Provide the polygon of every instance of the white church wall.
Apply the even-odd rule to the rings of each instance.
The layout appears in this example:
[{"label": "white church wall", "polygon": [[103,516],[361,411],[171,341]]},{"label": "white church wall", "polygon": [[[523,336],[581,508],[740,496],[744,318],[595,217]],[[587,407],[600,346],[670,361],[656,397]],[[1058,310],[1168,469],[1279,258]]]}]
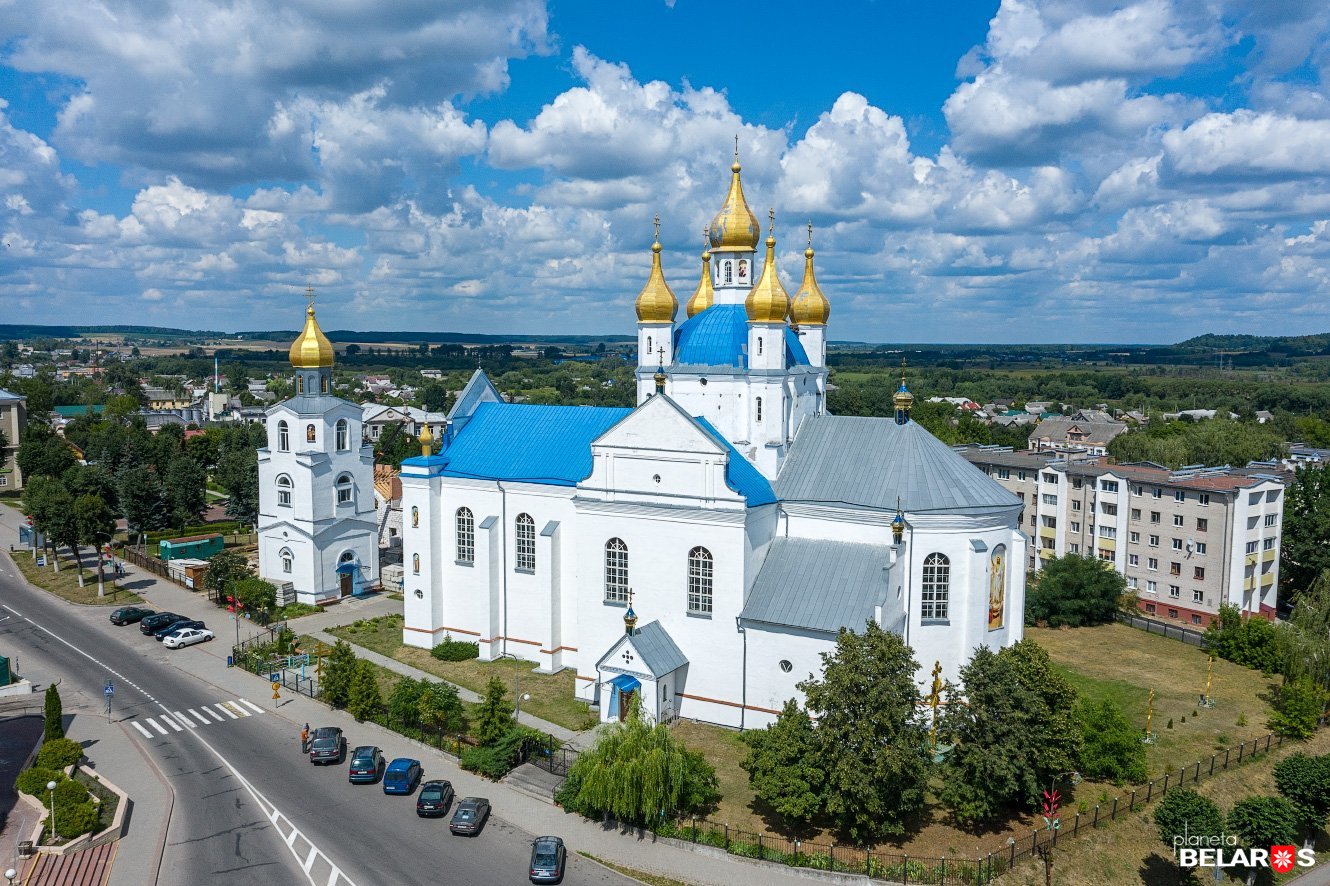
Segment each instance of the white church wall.
[{"label": "white church wall", "polygon": [[[762,728],[773,722],[787,700],[793,698],[802,706],[806,696],[795,685],[811,677],[821,679],[823,671],[821,653],[834,650],[835,637],[792,627],[756,625],[745,626],[747,638],[746,708],[743,717],[743,728]],[[789,662],[790,670],[784,670],[781,662]]]}]

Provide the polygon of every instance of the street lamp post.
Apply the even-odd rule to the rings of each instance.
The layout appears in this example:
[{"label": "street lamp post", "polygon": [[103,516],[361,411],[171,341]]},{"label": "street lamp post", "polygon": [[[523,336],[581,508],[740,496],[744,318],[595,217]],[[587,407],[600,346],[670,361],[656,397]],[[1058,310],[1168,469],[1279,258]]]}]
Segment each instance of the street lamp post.
[{"label": "street lamp post", "polygon": [[14,886],[14,882],[18,872],[14,868],[9,868],[3,873],[8,882],[9,886]]},{"label": "street lamp post", "polygon": [[51,799],[51,842],[54,843],[56,839],[54,801],[54,792],[57,786],[56,781],[48,781],[47,788],[50,793]]}]

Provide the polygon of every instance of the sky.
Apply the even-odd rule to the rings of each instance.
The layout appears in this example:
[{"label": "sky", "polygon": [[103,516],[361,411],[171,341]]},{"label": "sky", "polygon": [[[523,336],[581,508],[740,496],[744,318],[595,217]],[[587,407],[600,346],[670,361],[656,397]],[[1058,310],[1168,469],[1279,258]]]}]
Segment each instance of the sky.
[{"label": "sky", "polygon": [[0,323],[139,324],[223,330],[297,329],[309,286],[325,329],[517,333],[633,334],[633,300],[649,274],[654,216],[659,214],[665,273],[682,306],[698,283],[703,231],[724,199],[737,134],[747,199],[760,220],[774,208],[777,266],[790,293],[799,286],[810,221],[819,282],[832,304],[829,339],[901,342],[1172,342],[1205,332],[1291,335],[1330,331],[1330,4],[1308,0],[951,0],[855,0],[718,7],[689,0],[632,0],[618,5],[559,0],[0,0]]}]

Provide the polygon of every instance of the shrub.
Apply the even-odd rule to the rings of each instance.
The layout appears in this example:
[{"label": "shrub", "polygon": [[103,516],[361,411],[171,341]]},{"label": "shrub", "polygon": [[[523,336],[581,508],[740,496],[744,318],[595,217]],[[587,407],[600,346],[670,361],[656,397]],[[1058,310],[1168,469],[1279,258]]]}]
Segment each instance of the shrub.
[{"label": "shrub", "polygon": [[1319,720],[1327,705],[1327,693],[1307,678],[1285,683],[1278,691],[1269,721],[1269,727],[1282,736],[1307,740],[1315,731]]},{"label": "shrub", "polygon": [[46,691],[44,701],[44,733],[43,737],[45,741],[64,737],[62,714],[62,703],[57,685],[52,683]]},{"label": "shrub", "polygon": [[83,747],[76,741],[65,738],[61,738],[45,742],[37,754],[35,765],[45,769],[57,769],[62,770],[78,762],[83,756]]},{"label": "shrub", "polygon": [[455,662],[478,658],[478,643],[455,640],[451,638],[450,634],[445,634],[444,641],[432,648],[431,655],[437,660]]},{"label": "shrub", "polygon": [[1069,555],[1052,559],[1040,569],[1034,582],[1027,592],[1025,617],[1027,624],[1045,622],[1051,627],[1077,627],[1113,622],[1118,611],[1121,599],[1126,590],[1125,578],[1108,563],[1091,556]]},{"label": "shrub", "polygon": [[22,772],[18,777],[15,784],[17,789],[22,792],[40,799],[49,798],[49,793],[46,786],[51,781],[59,782],[65,779],[65,775],[57,770],[34,766]]},{"label": "shrub", "polygon": [[1243,617],[1238,607],[1231,605],[1222,605],[1217,616],[1205,630],[1205,641],[1208,649],[1214,654],[1226,660],[1270,674],[1278,670],[1280,659],[1279,639],[1277,629],[1270,621],[1261,617]]},{"label": "shrub", "polygon": [[89,802],[89,792],[83,784],[73,779],[64,779],[58,783],[54,793],[57,811],[66,806],[72,806]]},{"label": "shrub", "polygon": [[55,831],[58,836],[69,839],[88,833],[96,829],[98,822],[98,809],[91,801],[62,808],[57,805],[55,819]]},{"label": "shrub", "polygon": [[500,779],[510,771],[511,767],[495,745],[464,748],[460,758],[460,764],[462,768],[476,773],[496,781]]}]

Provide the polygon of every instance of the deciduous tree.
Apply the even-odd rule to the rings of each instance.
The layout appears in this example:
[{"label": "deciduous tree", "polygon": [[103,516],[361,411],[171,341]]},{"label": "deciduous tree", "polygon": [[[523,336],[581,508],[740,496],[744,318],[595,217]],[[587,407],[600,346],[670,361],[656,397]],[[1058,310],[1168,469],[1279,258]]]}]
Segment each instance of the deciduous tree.
[{"label": "deciduous tree", "polygon": [[417,717],[422,727],[443,734],[463,733],[467,727],[465,710],[456,687],[448,683],[428,681],[423,686],[417,704]]},{"label": "deciduous tree", "polygon": [[[1197,794],[1192,790],[1179,788],[1168,792],[1155,808],[1154,818],[1160,840],[1172,849],[1175,845],[1175,838],[1191,836],[1197,837],[1218,836],[1224,834],[1225,822],[1219,807],[1211,800]],[[1190,868],[1183,868],[1184,874],[1190,874]]]},{"label": "deciduous tree", "polygon": [[1068,554],[1047,561],[1041,568],[1027,591],[1025,619],[1028,624],[1044,622],[1053,627],[1078,627],[1107,623],[1114,620],[1122,597],[1126,590],[1125,580],[1109,562],[1085,555]]},{"label": "deciduous tree", "polygon": [[[1287,800],[1281,797],[1250,796],[1238,802],[1228,814],[1228,830],[1239,837],[1243,844],[1249,848],[1259,847],[1268,849],[1273,845],[1292,845],[1298,837],[1298,815],[1293,805]],[[1249,868],[1247,878],[1249,886],[1255,882],[1257,869]]]},{"label": "deciduous tree", "polygon": [[1330,466],[1307,465],[1298,468],[1292,483],[1286,490],[1283,511],[1283,532],[1281,537],[1280,568],[1281,587],[1291,589],[1294,595],[1301,593],[1320,575],[1330,569]]},{"label": "deciduous tree", "polygon": [[34,422],[27,425],[15,459],[26,481],[38,476],[58,478],[75,463],[75,459],[65,440],[59,436],[46,425],[39,422]]},{"label": "deciduous tree", "polygon": [[1131,723],[1116,705],[1106,699],[1096,704],[1084,701],[1078,706],[1077,714],[1082,730],[1081,772],[1089,778],[1113,781],[1117,784],[1142,782],[1147,776],[1145,747],[1142,742],[1139,729]]},{"label": "deciduous tree", "polygon": [[1299,824],[1304,834],[1304,845],[1309,846],[1313,844],[1315,834],[1323,828],[1330,817],[1330,754],[1310,756],[1302,752],[1296,752],[1278,763],[1274,770],[1275,782],[1280,794],[1292,803],[1298,814]]},{"label": "deciduous tree", "polygon": [[795,830],[805,826],[820,813],[823,807],[826,776],[816,730],[807,712],[792,699],[787,701],[774,723],[764,729],[742,733],[749,750],[742,764],[758,797],[768,804]]},{"label": "deciduous tree", "polygon": [[328,657],[320,675],[322,699],[332,707],[345,707],[349,699],[352,680],[355,671],[357,659],[350,645],[344,641],[339,640],[335,643],[331,653]]},{"label": "deciduous tree", "polygon": [[[113,537],[116,527],[116,515],[101,497],[91,494],[84,494],[75,499],[73,506],[73,516],[79,543],[89,545],[93,548],[96,559],[98,578],[98,596],[104,596],[105,588],[104,561],[101,550],[101,545]],[[81,582],[81,558],[79,564]]]}]

